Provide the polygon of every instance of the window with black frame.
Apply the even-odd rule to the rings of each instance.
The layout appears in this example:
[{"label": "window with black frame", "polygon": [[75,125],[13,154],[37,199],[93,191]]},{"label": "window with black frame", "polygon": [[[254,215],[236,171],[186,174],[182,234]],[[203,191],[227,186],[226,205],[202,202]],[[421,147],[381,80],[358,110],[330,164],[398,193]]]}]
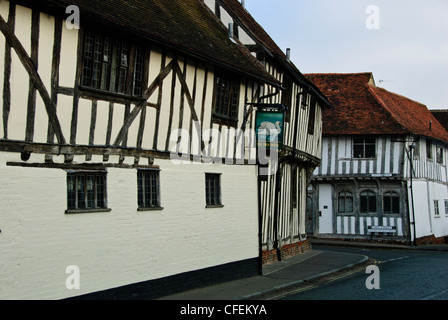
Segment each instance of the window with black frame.
[{"label": "window with black frame", "polygon": [[160,194],[160,170],[138,170],[137,173],[138,197],[138,206],[140,210],[149,209],[161,209]]},{"label": "window with black frame", "polygon": [[400,212],[400,197],[397,193],[393,192],[386,192],[383,196],[383,212],[389,214],[399,214]]},{"label": "window with black frame", "polygon": [[216,76],[216,85],[215,102],[213,110],[213,115],[215,119],[220,119],[228,124],[235,125],[238,119],[239,104],[240,96],[240,80],[236,78],[219,72]]},{"label": "window with black frame", "polygon": [[94,33],[90,31],[85,31],[84,34],[82,68],[82,74],[81,83],[82,87],[96,89],[102,91],[138,97],[142,95],[144,82],[143,80],[145,60],[145,50],[141,47],[136,46],[131,43],[98,33]]},{"label": "window with black frame", "polygon": [[369,159],[370,158],[375,158],[376,156],[376,141],[375,137],[355,137],[353,140],[353,158],[358,158],[360,159],[365,158]]},{"label": "window with black frame", "polygon": [[360,212],[363,213],[376,213],[377,211],[377,199],[376,194],[372,191],[368,190],[370,191],[364,191],[360,193]]},{"label": "window with black frame", "polygon": [[338,213],[345,214],[349,213],[353,213],[353,195],[351,192],[347,191],[343,191],[338,193]]},{"label": "window with black frame", "polygon": [[101,210],[107,210],[106,185],[106,172],[69,172],[67,175],[67,213],[73,213],[78,211]]},{"label": "window with black frame", "polygon": [[205,178],[206,188],[206,206],[209,207],[218,207],[222,206],[221,193],[221,174],[217,174],[207,173]]}]

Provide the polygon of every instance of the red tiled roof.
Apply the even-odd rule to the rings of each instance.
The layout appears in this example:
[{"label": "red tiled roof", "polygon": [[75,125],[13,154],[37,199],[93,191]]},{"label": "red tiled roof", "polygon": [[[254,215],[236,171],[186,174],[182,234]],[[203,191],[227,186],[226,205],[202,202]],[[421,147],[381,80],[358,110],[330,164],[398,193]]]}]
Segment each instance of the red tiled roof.
[{"label": "red tiled roof", "polygon": [[425,105],[400,95],[388,91],[375,85],[372,73],[353,73],[349,74],[306,74],[308,78],[317,85],[333,104],[334,108],[325,110],[323,116],[323,131],[325,135],[345,135],[382,134],[410,134],[430,137],[448,142],[448,133],[430,112]]}]

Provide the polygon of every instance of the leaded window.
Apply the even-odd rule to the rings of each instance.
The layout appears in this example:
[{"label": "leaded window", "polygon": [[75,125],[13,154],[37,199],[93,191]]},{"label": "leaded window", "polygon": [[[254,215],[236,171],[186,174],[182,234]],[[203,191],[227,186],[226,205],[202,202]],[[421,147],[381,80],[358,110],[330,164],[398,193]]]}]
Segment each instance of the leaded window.
[{"label": "leaded window", "polygon": [[376,156],[376,139],[373,137],[357,137],[353,139],[353,158],[375,158]]},{"label": "leaded window", "polygon": [[364,191],[360,193],[360,212],[363,213],[376,213],[377,211],[377,199],[376,194],[372,191]]},{"label": "leaded window", "polygon": [[83,64],[81,85],[87,88],[91,88],[114,93],[137,96],[141,96],[143,91],[143,80],[145,56],[145,50],[124,41],[120,41],[111,37],[87,31],[84,33],[83,58]]},{"label": "leaded window", "polygon": [[386,192],[383,196],[383,212],[386,213],[392,214],[396,214],[400,213],[400,197],[397,193],[393,192]]},{"label": "leaded window", "polygon": [[137,173],[138,197],[138,206],[140,209],[145,208],[160,208],[160,193],[159,170],[138,170]]},{"label": "leaded window", "polygon": [[106,209],[107,208],[106,193],[106,172],[72,172],[67,174],[67,207],[69,211]]},{"label": "leaded window", "polygon": [[338,193],[338,212],[341,213],[353,213],[353,195],[351,192],[347,191],[343,191]]},{"label": "leaded window", "polygon": [[213,111],[213,115],[221,118],[234,121],[238,120],[239,101],[240,95],[240,82],[238,79],[222,74],[218,74],[216,77],[216,86],[215,103]]},{"label": "leaded window", "polygon": [[206,205],[209,206],[220,206],[222,205],[221,196],[221,175],[219,174],[213,174],[207,173],[206,176]]}]

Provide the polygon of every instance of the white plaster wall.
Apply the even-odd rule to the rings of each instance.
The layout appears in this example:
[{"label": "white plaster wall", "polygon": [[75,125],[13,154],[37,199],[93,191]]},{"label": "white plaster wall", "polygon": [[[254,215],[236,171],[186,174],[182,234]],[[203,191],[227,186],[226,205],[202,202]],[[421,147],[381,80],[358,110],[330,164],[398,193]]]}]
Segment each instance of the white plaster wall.
[{"label": "white plaster wall", "polygon": [[[436,238],[448,236],[448,217],[445,213],[445,206],[444,199],[448,200],[448,192],[447,187],[445,184],[433,181],[429,181],[428,186],[430,198],[430,202],[429,203],[431,207],[430,213],[433,233]],[[436,216],[434,212],[434,200],[439,200],[439,216]]]},{"label": "white plaster wall", "polygon": [[[19,161],[20,156],[16,154],[0,153],[0,253],[0,299],[59,299],[224,264],[258,257],[257,191],[255,169],[251,166],[199,165],[190,164],[176,165],[167,160],[155,160],[160,169],[162,211],[137,211],[137,200],[136,169],[108,169],[107,180],[109,213],[65,214],[66,204],[66,171],[58,169],[41,169],[5,166],[7,161]],[[222,196],[224,208],[205,209],[205,172],[222,173]],[[71,265],[77,265],[81,271],[80,290],[67,290],[65,283],[68,276],[65,269]]]},{"label": "white plaster wall", "polygon": [[[414,210],[416,231],[416,237],[418,238],[432,234],[431,217],[431,213],[430,211],[432,206],[429,206],[430,196],[428,192],[428,186],[426,181],[414,181],[413,184],[414,206]],[[410,202],[411,218],[412,221],[412,207]],[[410,188],[409,191],[409,198],[411,202]],[[413,230],[410,231],[413,233]]]}]

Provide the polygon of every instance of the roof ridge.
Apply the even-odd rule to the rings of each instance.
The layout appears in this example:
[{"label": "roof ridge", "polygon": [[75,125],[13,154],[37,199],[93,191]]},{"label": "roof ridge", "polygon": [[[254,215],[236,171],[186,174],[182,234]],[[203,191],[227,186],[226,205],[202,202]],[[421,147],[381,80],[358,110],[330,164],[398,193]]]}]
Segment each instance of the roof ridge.
[{"label": "roof ridge", "polygon": [[371,72],[357,72],[355,73],[307,73],[304,75],[339,75],[343,76],[350,75],[367,75],[365,74],[373,75],[373,73]]},{"label": "roof ridge", "polygon": [[384,88],[380,87],[375,87],[377,88],[387,92],[388,93],[399,97],[407,100],[420,105],[428,109],[429,110],[426,105],[422,103],[415,100],[409,98],[400,94],[393,92],[390,91]]}]

